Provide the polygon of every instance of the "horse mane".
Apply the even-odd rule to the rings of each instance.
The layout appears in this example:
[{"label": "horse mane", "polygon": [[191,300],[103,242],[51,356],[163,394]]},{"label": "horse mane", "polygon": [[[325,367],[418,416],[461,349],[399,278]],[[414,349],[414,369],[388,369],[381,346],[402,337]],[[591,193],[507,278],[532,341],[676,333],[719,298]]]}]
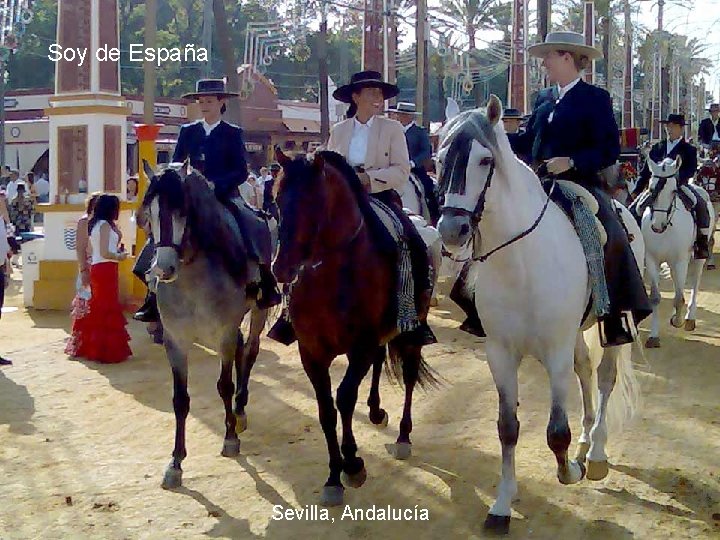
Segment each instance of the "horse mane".
[{"label": "horse mane", "polygon": [[443,174],[439,184],[440,193],[444,194],[450,191],[464,196],[466,189],[466,173],[472,142],[477,141],[486,148],[490,149],[493,155],[497,155],[499,148],[497,136],[493,126],[488,120],[485,114],[478,110],[464,111],[449,122],[443,131],[443,138],[442,147],[448,147],[444,167],[448,174]]},{"label": "horse mane", "polygon": [[369,229],[371,234],[378,242],[378,246],[386,250],[394,250],[395,247],[386,230],[385,226],[371,206],[370,198],[368,194],[354,169],[341,154],[331,151],[322,151],[318,153],[326,163],[337,170],[346,181],[354,195],[365,222]]},{"label": "horse mane", "polygon": [[219,201],[205,178],[197,172],[192,172],[183,180],[177,171],[167,168],[157,180],[150,185],[142,205],[148,204],[156,196],[162,197],[170,209],[186,217],[186,237],[182,243],[189,243],[193,250],[203,253],[210,261],[223,266],[230,275],[240,283],[244,283],[247,278],[247,252],[237,223],[231,212]]}]

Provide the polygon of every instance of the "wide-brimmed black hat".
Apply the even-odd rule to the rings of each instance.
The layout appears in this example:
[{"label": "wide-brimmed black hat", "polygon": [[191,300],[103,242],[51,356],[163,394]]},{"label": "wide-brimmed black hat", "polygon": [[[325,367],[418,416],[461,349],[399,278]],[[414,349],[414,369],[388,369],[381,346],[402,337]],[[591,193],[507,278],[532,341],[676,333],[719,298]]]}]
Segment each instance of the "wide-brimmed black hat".
[{"label": "wide-brimmed black hat", "polygon": [[352,103],[352,94],[359,91],[364,88],[381,88],[385,100],[395,97],[399,94],[399,89],[396,85],[382,81],[382,75],[376,71],[364,71],[352,75],[351,79],[349,83],[338,88],[333,93],[333,98],[337,100],[348,104]]},{"label": "wide-brimmed black hat", "polygon": [[685,121],[685,114],[669,114],[666,120],[661,120],[660,123],[670,124],[669,123],[680,125],[682,126],[687,125]]},{"label": "wide-brimmed black hat", "polygon": [[238,97],[239,93],[230,92],[226,91],[226,85],[224,79],[202,79],[197,81],[196,86],[196,91],[193,93],[189,93],[182,96],[183,99],[196,99],[202,96],[215,96],[219,98]]},{"label": "wide-brimmed black hat", "polygon": [[417,112],[415,104],[410,102],[398,102],[397,105],[393,105],[388,107],[386,112],[399,113],[403,114],[416,115],[421,114]]},{"label": "wide-brimmed black hat", "polygon": [[718,111],[720,111],[720,104],[716,103],[712,103],[708,109],[709,112]]},{"label": "wide-brimmed black hat", "polygon": [[516,119],[520,120],[524,118],[524,115],[516,108],[505,108],[503,114],[503,119]]}]

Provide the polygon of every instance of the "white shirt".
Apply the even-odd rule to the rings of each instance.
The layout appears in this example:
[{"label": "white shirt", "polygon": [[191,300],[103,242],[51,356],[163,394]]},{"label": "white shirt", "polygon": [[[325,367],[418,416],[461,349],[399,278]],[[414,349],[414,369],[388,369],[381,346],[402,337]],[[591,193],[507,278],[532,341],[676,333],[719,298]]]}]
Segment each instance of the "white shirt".
[{"label": "white shirt", "polygon": [[353,166],[365,165],[364,164],[366,157],[370,131],[373,123],[374,117],[371,117],[365,125],[354,118],[353,131],[348,152],[348,162]]},{"label": "white shirt", "polygon": [[215,127],[217,127],[222,120],[222,119],[219,120],[213,124],[208,124],[203,118],[202,124],[204,128],[207,137],[211,132]]},{"label": "white shirt", "polygon": [[[581,79],[580,76],[565,86],[558,85],[558,93],[559,97],[556,101],[556,105],[560,102],[565,95],[575,86],[576,86]],[[554,114],[553,110],[548,117],[548,122],[552,121]]]},{"label": "white shirt", "polygon": [[720,116],[717,120],[713,120],[711,116],[710,118],[713,125],[713,135],[712,140],[715,141],[720,141],[720,135],[718,135],[717,127],[719,120],[720,122]]},{"label": "white shirt", "polygon": [[49,194],[50,190],[49,181],[42,177],[36,181],[34,185],[37,192],[38,197],[42,197]]},{"label": "white shirt", "polygon": [[241,183],[239,189],[240,194],[245,201],[247,203],[254,208],[258,208],[257,201],[257,195],[256,186],[252,184],[248,181]]},{"label": "white shirt", "polygon": [[7,185],[6,189],[6,193],[8,202],[12,201],[16,196],[17,194],[17,181],[10,181]]},{"label": "white shirt", "polygon": [[4,219],[0,217],[0,267],[1,269],[7,260],[7,256],[10,251],[10,247],[7,238],[7,230]]},{"label": "white shirt", "polygon": [[[111,259],[104,259],[101,254],[100,247],[100,230],[103,224],[109,225],[107,221],[101,220],[95,224],[90,235],[90,242],[92,250],[92,265],[107,262],[119,263],[119,261]],[[108,251],[113,254],[118,254],[118,249],[119,235],[110,227],[109,234],[109,238]]]},{"label": "white shirt", "polygon": [[682,137],[679,138],[673,141],[669,140],[667,140],[666,147],[666,154],[669,155],[670,153],[675,147],[682,139]]},{"label": "white shirt", "polygon": [[415,125],[415,122],[413,121],[403,127],[405,133],[407,133],[410,128],[414,125]]}]

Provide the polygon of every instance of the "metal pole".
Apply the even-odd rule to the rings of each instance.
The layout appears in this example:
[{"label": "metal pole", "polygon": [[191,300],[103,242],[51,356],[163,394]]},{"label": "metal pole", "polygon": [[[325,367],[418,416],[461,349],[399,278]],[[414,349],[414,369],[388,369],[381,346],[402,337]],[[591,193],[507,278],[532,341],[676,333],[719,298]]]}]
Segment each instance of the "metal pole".
[{"label": "metal pole", "polygon": [[320,33],[318,46],[319,68],[320,105],[321,113],[321,140],[323,144],[329,139],[329,99],[328,76],[327,51],[327,2],[323,0],[321,8],[321,16]]},{"label": "metal pole", "polygon": [[202,35],[203,33],[203,46],[207,51],[209,61],[206,64],[204,71],[207,78],[211,77],[211,64],[210,60],[212,57],[211,51],[212,47],[212,35],[213,13],[213,9],[212,0],[205,0],[204,5]]},{"label": "metal pole", "polygon": [[633,37],[631,17],[630,0],[624,0],[625,36],[625,51],[624,84],[623,115],[623,127],[628,128],[633,127],[634,119],[633,84],[633,52],[632,41]]},{"label": "metal pole", "polygon": [[387,17],[388,4],[387,0],[383,0],[382,31],[383,29],[383,78],[385,81],[389,81],[389,51],[388,28],[388,15]]},{"label": "metal pole", "polygon": [[5,101],[5,86],[6,65],[4,60],[0,60],[0,166],[4,166],[6,164],[5,159],[5,109],[4,105]]},{"label": "metal pole", "polygon": [[426,35],[427,9],[427,0],[417,0],[416,35],[417,74],[416,89],[416,99],[417,111],[420,113],[423,126],[429,126],[429,121],[426,110],[427,102],[425,98],[427,91],[427,71],[427,39]]},{"label": "metal pole", "polygon": [[[144,85],[143,89],[144,95],[144,110],[143,119],[145,124],[154,124],[154,103],[156,87],[156,68],[151,61],[146,60],[144,63]],[[144,44],[145,48],[156,49],[156,26],[157,0],[146,0]]]}]

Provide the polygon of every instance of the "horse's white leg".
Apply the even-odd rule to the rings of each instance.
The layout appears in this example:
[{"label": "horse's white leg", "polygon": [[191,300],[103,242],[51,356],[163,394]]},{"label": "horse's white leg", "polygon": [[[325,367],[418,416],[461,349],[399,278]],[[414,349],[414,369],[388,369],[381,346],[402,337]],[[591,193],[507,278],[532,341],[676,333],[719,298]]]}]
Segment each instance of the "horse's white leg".
[{"label": "horse's white leg", "polygon": [[499,397],[499,409],[498,432],[502,447],[502,462],[501,481],[498,488],[496,501],[490,509],[484,525],[486,529],[505,534],[509,531],[512,501],[517,492],[517,483],[515,475],[515,450],[519,433],[519,423],[517,419],[518,395],[518,369],[520,361],[520,356],[512,353],[504,347],[497,344],[487,344],[487,357]]},{"label": "horse's white leg", "polygon": [[605,450],[608,436],[607,421],[607,410],[610,397],[616,381],[617,371],[617,359],[621,347],[611,347],[603,350],[603,356],[598,371],[599,402],[597,415],[590,434],[591,442],[590,450],[588,454],[588,468],[587,475],[589,480],[602,480],[608,473],[607,457]]},{"label": "horse's white leg", "polygon": [[659,333],[660,329],[659,316],[659,307],[661,299],[659,288],[660,275],[659,274],[659,266],[656,260],[650,255],[646,253],[646,270],[648,278],[650,281],[651,290],[649,299],[653,309],[651,321],[651,326],[650,335],[646,343],[646,348],[656,348],[660,346]]},{"label": "horse's white leg", "polygon": [[571,433],[568,421],[566,404],[568,392],[573,375],[573,354],[574,346],[571,344],[549,354],[543,361],[550,377],[552,403],[547,431],[547,439],[548,445],[555,455],[558,466],[558,479],[563,484],[573,484],[579,482],[585,474],[584,465],[568,459],[568,450],[571,440]]},{"label": "horse's white leg", "polygon": [[684,317],[683,312],[685,306],[684,291],[688,270],[689,258],[686,255],[674,263],[671,267],[671,274],[673,279],[675,291],[674,302],[674,312],[671,321],[672,326],[678,328],[682,326],[682,321]]},{"label": "horse's white leg", "polygon": [[578,446],[575,458],[578,462],[584,462],[590,447],[590,432],[595,420],[595,414],[593,402],[593,369],[587,345],[582,332],[579,332],[576,340],[574,362],[574,369],[580,383],[583,406],[583,412],[582,431],[578,441]]},{"label": "horse's white leg", "polygon": [[691,260],[689,271],[690,282],[692,285],[687,313],[685,317],[685,329],[692,332],[695,328],[696,322],[697,303],[704,266],[704,261],[700,260]]}]

